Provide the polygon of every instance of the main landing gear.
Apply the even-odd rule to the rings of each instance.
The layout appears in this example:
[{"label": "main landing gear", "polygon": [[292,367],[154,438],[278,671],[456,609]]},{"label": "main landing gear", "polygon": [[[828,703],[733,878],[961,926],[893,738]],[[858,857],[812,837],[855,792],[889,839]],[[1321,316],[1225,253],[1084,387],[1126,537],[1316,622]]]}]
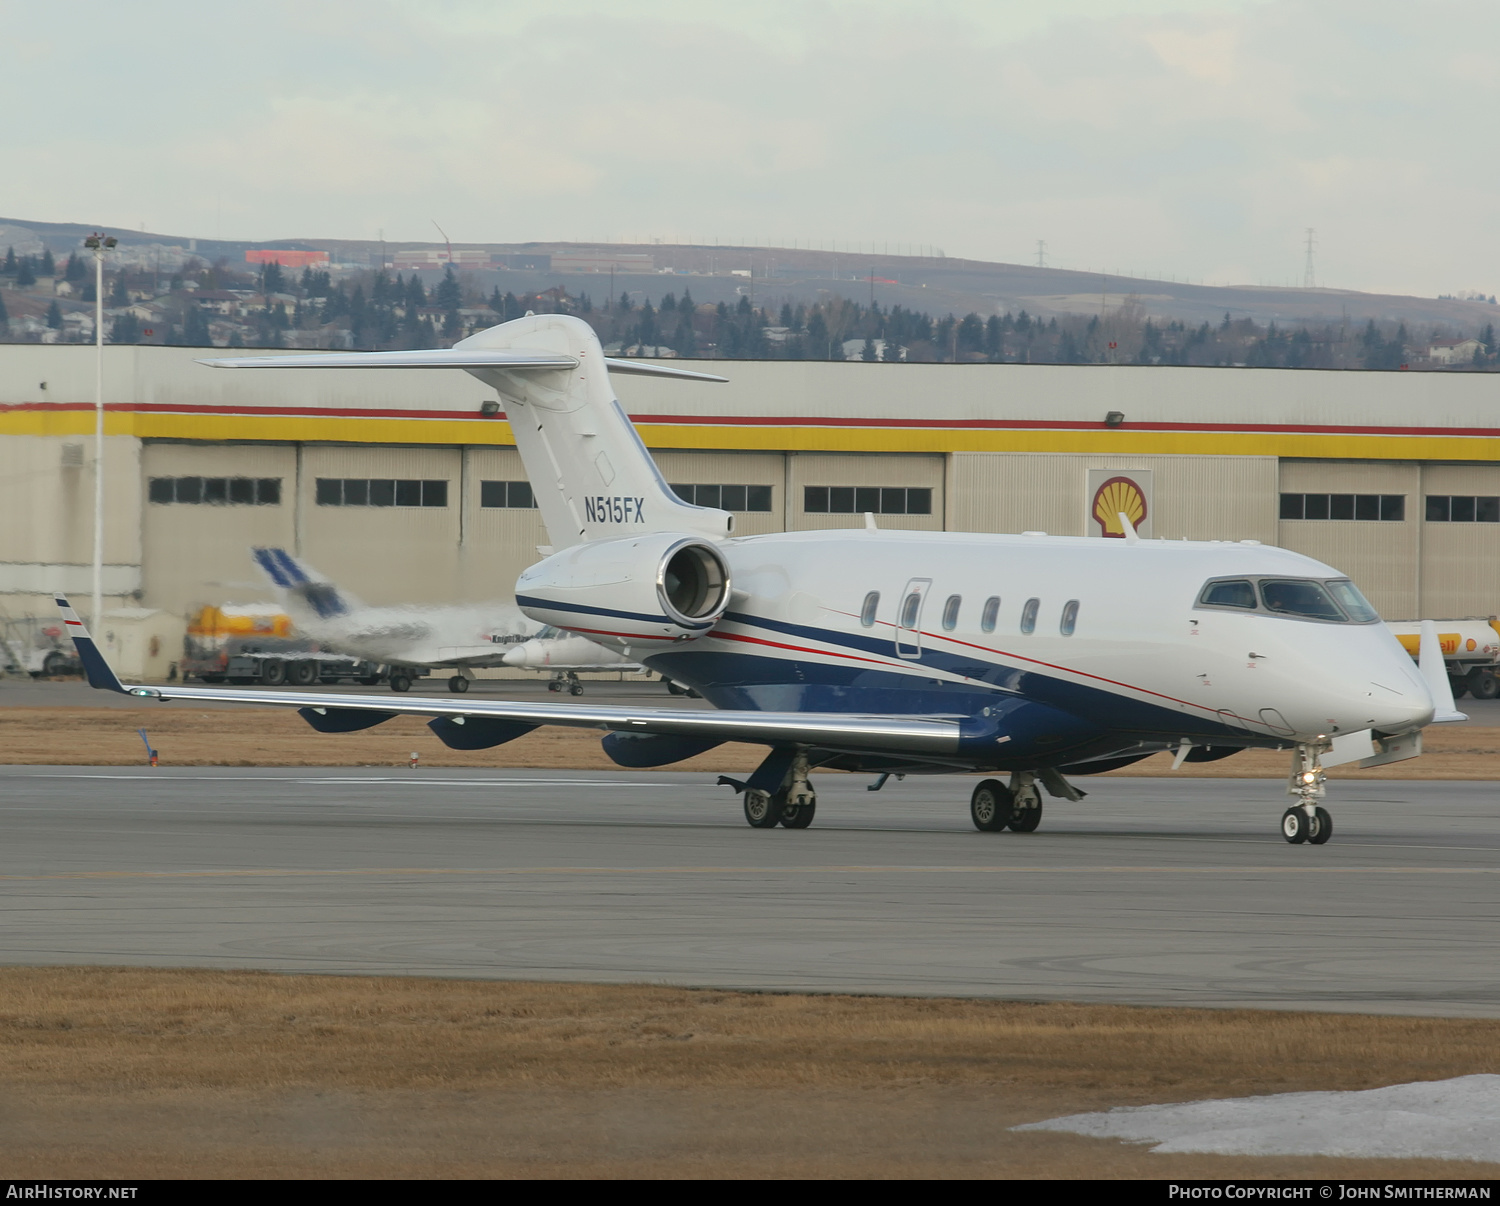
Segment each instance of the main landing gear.
[{"label": "main landing gear", "polygon": [[741,796],[745,819],[750,826],[760,829],[774,829],[778,824],[787,829],[805,829],[811,825],[816,812],[816,795],[810,783],[808,759],[804,751],[773,750],[748,782],[743,782],[721,775],[718,784],[733,787]]},{"label": "main landing gear", "polygon": [[971,796],[970,807],[971,819],[976,828],[985,832],[999,832],[1008,828],[1015,832],[1033,833],[1040,824],[1043,808],[1041,796],[1033,774],[1029,772],[1014,772],[1009,786],[996,779],[984,779],[976,786]]},{"label": "main landing gear", "polygon": [[1291,844],[1324,844],[1332,837],[1333,826],[1330,814],[1317,802],[1325,796],[1326,773],[1319,762],[1319,748],[1305,743],[1297,746],[1293,754],[1287,794],[1298,798],[1298,803],[1287,809],[1281,820],[1282,836]]}]

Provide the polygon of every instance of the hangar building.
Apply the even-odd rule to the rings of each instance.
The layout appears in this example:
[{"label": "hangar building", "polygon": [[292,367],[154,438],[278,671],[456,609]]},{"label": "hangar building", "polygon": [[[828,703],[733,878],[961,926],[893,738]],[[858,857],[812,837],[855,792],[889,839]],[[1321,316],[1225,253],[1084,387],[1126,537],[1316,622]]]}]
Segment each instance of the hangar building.
[{"label": "hangar building", "polygon": [[[1100,514],[1128,494],[1144,536],[1273,542],[1327,561],[1349,573],[1387,618],[1491,616],[1500,602],[1500,376],[1116,366],[886,364],[748,361],[703,365],[731,378],[727,386],[616,375],[614,387],[668,480],[699,502],[735,510],[738,534],[862,525],[865,510],[887,527],[1105,536]],[[460,370],[235,372],[200,366],[193,348],[106,347],[106,607],[155,608],[179,616],[202,603],[270,599],[248,555],[251,545],[282,545],[372,604],[508,599],[517,575],[547,542],[504,416],[484,413],[493,392]],[[94,348],[87,346],[0,345],[0,607],[6,615],[50,615],[54,590],[88,599],[92,560]]]}]

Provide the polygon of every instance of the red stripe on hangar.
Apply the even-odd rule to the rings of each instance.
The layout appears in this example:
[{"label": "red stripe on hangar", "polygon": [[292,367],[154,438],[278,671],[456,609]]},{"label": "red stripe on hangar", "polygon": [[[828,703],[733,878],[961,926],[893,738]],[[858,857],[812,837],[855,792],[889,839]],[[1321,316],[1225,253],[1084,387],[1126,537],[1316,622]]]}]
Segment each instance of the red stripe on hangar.
[{"label": "red stripe on hangar", "polygon": [[[948,419],[853,418],[754,416],[644,415],[630,415],[635,424],[656,425],[748,427],[795,427],[885,429],[1098,431],[1105,427],[1101,421]],[[1500,437],[1500,428],[1373,426],[1329,424],[1274,424],[1166,422],[1129,422],[1125,430],[1151,432],[1363,434],[1382,436],[1445,436]]]}]

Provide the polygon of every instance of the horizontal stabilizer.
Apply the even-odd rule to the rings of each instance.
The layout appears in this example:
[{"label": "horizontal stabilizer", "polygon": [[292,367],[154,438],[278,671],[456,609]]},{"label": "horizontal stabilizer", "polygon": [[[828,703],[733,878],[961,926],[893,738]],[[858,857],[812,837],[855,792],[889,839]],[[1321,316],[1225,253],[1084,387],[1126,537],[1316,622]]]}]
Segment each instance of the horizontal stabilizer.
[{"label": "horizontal stabilizer", "polygon": [[[349,369],[421,369],[450,368],[516,371],[570,370],[579,367],[580,360],[572,355],[502,349],[452,348],[407,351],[265,356],[201,359],[198,363],[218,368]],[[728,379],[716,375],[643,362],[605,358],[604,363],[610,372],[724,383]]]},{"label": "horizontal stabilizer", "polygon": [[203,359],[197,362],[211,367],[307,369],[324,368],[491,368],[521,371],[576,368],[580,361],[575,357],[559,353],[476,349],[430,349],[409,351],[267,356]]},{"label": "horizontal stabilizer", "polygon": [[297,713],[315,730],[325,733],[342,733],[359,731],[373,727],[394,718],[399,713],[387,711],[364,710],[332,708],[301,707]]}]

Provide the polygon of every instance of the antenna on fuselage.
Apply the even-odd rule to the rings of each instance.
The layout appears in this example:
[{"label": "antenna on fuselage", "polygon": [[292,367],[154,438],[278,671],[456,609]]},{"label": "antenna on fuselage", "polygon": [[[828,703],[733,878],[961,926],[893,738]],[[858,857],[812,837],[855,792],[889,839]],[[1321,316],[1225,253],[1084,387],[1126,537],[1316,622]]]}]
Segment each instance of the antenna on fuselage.
[{"label": "antenna on fuselage", "polygon": [[1126,514],[1118,511],[1117,515],[1120,521],[1125,540],[1127,544],[1135,544],[1139,542],[1139,536],[1131,521]]}]

